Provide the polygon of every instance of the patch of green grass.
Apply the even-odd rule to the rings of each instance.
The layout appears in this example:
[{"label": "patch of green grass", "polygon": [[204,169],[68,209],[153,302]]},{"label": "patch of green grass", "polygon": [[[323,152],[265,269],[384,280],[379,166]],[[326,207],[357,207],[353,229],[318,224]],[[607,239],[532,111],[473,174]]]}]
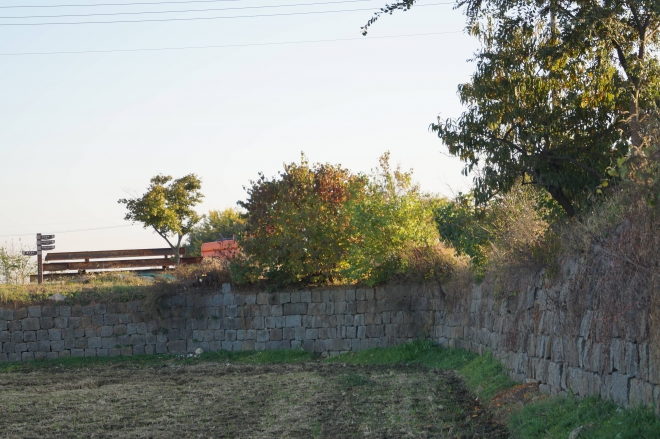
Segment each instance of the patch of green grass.
[{"label": "patch of green grass", "polygon": [[483,400],[489,400],[502,390],[510,388],[517,384],[508,374],[506,370],[500,361],[492,357],[490,353],[481,356],[477,356],[468,363],[457,369],[469,388],[479,395]]},{"label": "patch of green grass", "polygon": [[83,368],[100,367],[112,365],[131,367],[159,367],[166,364],[189,365],[204,362],[225,362],[247,364],[270,364],[299,363],[312,361],[316,358],[314,354],[301,350],[280,350],[276,351],[251,351],[237,352],[221,351],[204,353],[200,356],[176,355],[150,355],[103,357],[73,357],[54,360],[39,360],[28,362],[0,362],[0,373],[27,372],[34,370],[72,368]]},{"label": "patch of green grass", "polygon": [[623,409],[610,401],[606,401],[596,397],[590,397],[580,400],[571,396],[559,396],[525,406],[522,410],[512,414],[509,420],[509,427],[516,437],[522,439],[540,438],[555,439],[566,439],[576,428],[583,427],[577,438],[584,439],[656,439],[660,437],[660,419],[648,408],[639,408],[631,410]]},{"label": "patch of green grass", "polygon": [[444,370],[456,370],[465,381],[469,388],[476,393],[483,399],[491,399],[497,392],[511,387],[516,384],[508,375],[501,363],[488,354],[483,356],[460,349],[451,349],[439,347],[429,340],[420,340],[403,345],[386,348],[375,348],[359,352],[349,353],[329,358],[328,362],[343,362],[351,364],[390,364],[413,363]]}]

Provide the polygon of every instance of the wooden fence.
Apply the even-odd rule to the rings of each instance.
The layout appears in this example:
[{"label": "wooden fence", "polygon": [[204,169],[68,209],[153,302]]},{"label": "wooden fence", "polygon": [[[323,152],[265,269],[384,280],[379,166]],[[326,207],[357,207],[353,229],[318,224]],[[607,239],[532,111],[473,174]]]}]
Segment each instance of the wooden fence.
[{"label": "wooden fence", "polygon": [[[147,271],[166,270],[174,267],[174,251],[169,248],[158,248],[156,249],[140,249],[79,252],[68,252],[48,253],[43,264],[44,279],[51,279],[76,276],[86,273],[111,270],[134,271]],[[202,257],[185,257],[186,249],[180,248],[180,262],[184,264],[196,264],[201,263]],[[29,280],[33,282],[37,280],[37,275],[32,275]]]}]

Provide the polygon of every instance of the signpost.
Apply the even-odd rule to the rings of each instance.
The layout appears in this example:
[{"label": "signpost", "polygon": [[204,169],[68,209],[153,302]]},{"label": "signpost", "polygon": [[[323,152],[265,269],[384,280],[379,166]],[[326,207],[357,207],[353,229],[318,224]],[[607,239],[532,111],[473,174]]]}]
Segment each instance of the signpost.
[{"label": "signpost", "polygon": [[37,256],[38,274],[38,283],[41,284],[43,283],[43,272],[42,251],[52,250],[55,249],[55,240],[54,241],[55,235],[43,235],[39,232],[36,237],[37,245],[37,251],[23,251],[23,255],[30,256]]}]

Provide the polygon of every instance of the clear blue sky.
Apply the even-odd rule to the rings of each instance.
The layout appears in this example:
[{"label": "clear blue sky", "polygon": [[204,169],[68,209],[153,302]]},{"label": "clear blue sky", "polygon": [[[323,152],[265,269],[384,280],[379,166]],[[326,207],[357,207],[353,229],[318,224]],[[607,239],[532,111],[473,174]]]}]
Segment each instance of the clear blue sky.
[{"label": "clear blue sky", "polygon": [[[274,8],[160,14],[18,19],[9,17],[44,15],[95,14],[263,6],[319,2],[314,0],[246,0],[114,7],[8,8],[4,6],[109,3],[126,3],[137,0],[0,0],[0,163],[0,243],[14,238],[32,246],[34,232],[57,233],[57,250],[115,249],[166,246],[160,237],[138,226],[62,233],[66,231],[128,225],[117,199],[143,193],[151,176],[162,173],[178,177],[193,172],[202,177],[205,200],[199,212],[230,207],[246,196],[243,187],[261,171],[274,176],[285,162],[298,161],[303,150],[311,161],[339,163],[355,171],[370,171],[385,150],[391,151],[393,162],[412,169],[423,190],[449,194],[470,184],[460,173],[461,163],[443,154],[444,146],[427,127],[438,117],[457,117],[462,109],[456,95],[457,84],[467,81],[475,66],[468,62],[478,43],[463,33],[464,17],[449,4],[420,7],[381,18],[364,38],[359,29],[385,0]],[[368,8],[364,11],[248,18],[131,23],[34,26],[7,26],[12,23],[130,20],[272,14]],[[351,38],[347,41],[199,49],[73,54],[6,56],[11,53],[110,50],[287,42]],[[454,31],[458,33],[398,38],[369,38]]]}]

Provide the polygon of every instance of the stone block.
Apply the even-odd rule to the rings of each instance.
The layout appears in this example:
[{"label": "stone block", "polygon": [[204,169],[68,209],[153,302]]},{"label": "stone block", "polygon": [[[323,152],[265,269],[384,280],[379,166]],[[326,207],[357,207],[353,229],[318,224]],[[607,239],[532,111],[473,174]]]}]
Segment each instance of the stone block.
[{"label": "stone block", "polygon": [[65,344],[64,340],[57,340],[55,341],[51,341],[50,344],[50,350],[54,352],[57,352],[65,350]]},{"label": "stone block", "polygon": [[266,305],[269,303],[268,298],[268,293],[259,293],[258,295],[257,293],[256,303],[260,305]]},{"label": "stone block", "polygon": [[86,349],[88,340],[87,338],[81,338],[79,339],[75,339],[75,348],[78,349]]},{"label": "stone block", "polygon": [[82,316],[88,316],[90,317],[94,315],[94,307],[92,306],[83,306],[82,309]]},{"label": "stone block", "polygon": [[51,306],[44,306],[46,307],[42,307],[41,314],[42,317],[51,317],[56,318],[54,317],[59,317],[59,311],[60,311],[59,307]]},{"label": "stone block", "polygon": [[97,349],[101,348],[102,344],[101,337],[91,337],[87,339],[87,349]]},{"label": "stone block", "polygon": [[129,356],[133,355],[133,347],[123,347],[119,349],[122,356]]},{"label": "stone block", "polygon": [[294,328],[290,327],[286,327],[282,329],[282,338],[285,340],[293,340],[295,337],[295,332]]},{"label": "stone block", "polygon": [[39,318],[33,317],[29,317],[31,318],[25,318],[21,320],[21,326],[24,331],[35,331],[41,329],[40,325]]},{"label": "stone block", "polygon": [[291,294],[289,293],[280,293],[279,296],[279,303],[281,304],[290,303],[291,301]]},{"label": "stone block", "polygon": [[99,304],[94,306],[94,313],[98,315],[101,315],[106,314],[107,310],[106,305],[104,304]]},{"label": "stone block", "polygon": [[0,343],[5,343],[10,342],[11,338],[11,333],[10,333],[7,331],[3,331],[1,332],[0,333]]},{"label": "stone block", "polygon": [[44,341],[49,340],[49,331],[47,330],[41,329],[43,330],[36,331],[37,339],[37,341]]},{"label": "stone block", "polygon": [[118,345],[116,337],[106,337],[101,339],[101,348],[105,349],[109,349],[114,348]]},{"label": "stone block", "polygon": [[21,320],[27,317],[28,317],[28,312],[27,308],[21,308],[13,310],[13,319],[16,320]]},{"label": "stone block", "polygon": [[42,310],[40,306],[31,306],[27,308],[29,317],[40,317],[42,316],[41,312]]},{"label": "stone block", "polygon": [[304,291],[300,293],[300,301],[304,303],[308,303],[312,302],[312,295],[311,291]]},{"label": "stone block", "polygon": [[654,389],[653,385],[647,382],[645,382],[639,379],[630,379],[629,400],[630,408],[634,408],[640,406],[649,406],[654,403],[653,393]]},{"label": "stone block", "polygon": [[72,315],[72,308],[69,306],[60,306],[59,309],[59,313],[60,317],[71,317]]},{"label": "stone block", "polygon": [[53,319],[53,321],[54,327],[58,329],[64,329],[68,327],[68,317],[57,317]]},{"label": "stone block", "polygon": [[293,292],[291,293],[290,294],[290,302],[293,303],[297,303],[301,302],[301,292]]},{"label": "stone block", "polygon": [[22,321],[20,320],[16,320],[12,321],[8,321],[7,324],[7,329],[10,333],[11,332],[22,330]]},{"label": "stone block", "polygon": [[161,343],[156,343],[155,348],[155,352],[158,354],[167,354],[168,352],[168,345],[169,344],[160,342]]},{"label": "stone block", "polygon": [[145,353],[145,345],[134,345],[133,348],[132,355],[144,355]]},{"label": "stone block", "polygon": [[62,338],[61,330],[59,329],[49,329],[48,332],[48,339],[51,341],[61,340]]},{"label": "stone block", "polygon": [[101,348],[96,350],[96,355],[100,357],[105,357],[109,356],[109,350],[107,349],[103,349]]},{"label": "stone block", "polygon": [[100,330],[96,330],[96,329],[92,327],[87,327],[89,328],[85,328],[85,337],[89,338],[92,337],[96,337],[100,335]]},{"label": "stone block", "polygon": [[105,325],[112,326],[118,324],[119,324],[119,315],[117,314],[104,314],[103,317],[103,324]]},{"label": "stone block", "polygon": [[22,352],[21,357],[21,361],[32,361],[35,359],[34,354],[34,352]]},{"label": "stone block", "polygon": [[278,341],[282,340],[282,329],[276,328],[278,329],[271,329],[270,331],[269,340],[272,341]]},{"label": "stone block", "polygon": [[629,407],[629,399],[630,381],[630,377],[626,375],[615,372],[611,374],[611,396],[613,401],[617,404],[627,408]]},{"label": "stone block", "polygon": [[311,292],[311,298],[313,303],[319,303],[323,302],[323,296],[322,291],[321,291],[316,290]]},{"label": "stone block", "polygon": [[294,327],[301,326],[302,322],[301,316],[299,315],[288,315],[290,316],[286,316],[285,325],[287,327]]},{"label": "stone block", "polygon": [[71,349],[71,357],[83,357],[85,356],[85,352],[84,349]]},{"label": "stone block", "polygon": [[135,334],[134,334],[130,336],[130,339],[129,344],[135,345],[135,346],[139,345],[143,345],[146,344],[146,339],[145,335]]}]

